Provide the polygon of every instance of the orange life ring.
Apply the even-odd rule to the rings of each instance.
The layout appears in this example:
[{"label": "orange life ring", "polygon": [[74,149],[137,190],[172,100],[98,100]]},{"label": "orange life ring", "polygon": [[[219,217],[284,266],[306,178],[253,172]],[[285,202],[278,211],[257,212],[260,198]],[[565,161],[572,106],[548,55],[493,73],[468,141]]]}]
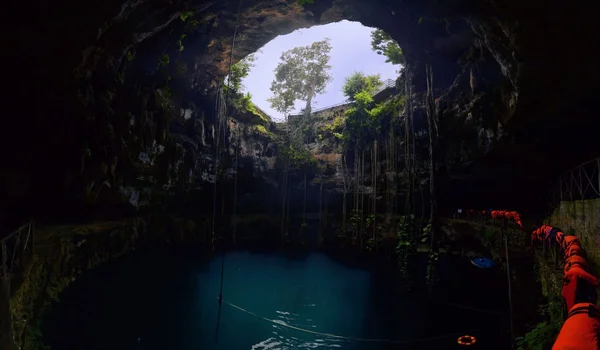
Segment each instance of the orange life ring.
[{"label": "orange life ring", "polygon": [[464,346],[468,346],[472,345],[476,343],[476,338],[473,336],[467,335],[463,335],[458,338],[457,341],[458,344]]}]

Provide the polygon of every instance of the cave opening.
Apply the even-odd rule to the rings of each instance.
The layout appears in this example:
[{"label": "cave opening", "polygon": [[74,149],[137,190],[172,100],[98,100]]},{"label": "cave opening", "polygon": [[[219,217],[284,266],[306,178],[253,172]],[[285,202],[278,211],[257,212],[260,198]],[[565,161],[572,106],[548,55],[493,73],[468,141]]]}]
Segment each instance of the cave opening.
[{"label": "cave opening", "polygon": [[[6,71],[11,93],[0,136],[3,166],[0,176],[2,238],[33,219],[40,229],[33,258],[16,271],[11,288],[3,288],[0,345],[6,341],[6,291],[10,291],[15,343],[36,344],[39,305],[46,305],[84,270],[141,245],[185,244],[208,254],[223,247],[313,249],[348,254],[383,256],[402,266],[419,255],[419,276],[435,284],[438,254],[493,255],[502,263],[501,238],[508,229],[520,238],[535,224],[552,221],[582,232],[591,260],[598,256],[594,250],[597,207],[593,202],[600,172],[595,160],[600,153],[600,118],[594,118],[599,68],[588,47],[595,32],[593,14],[584,3],[501,1],[394,1],[390,0],[140,1],[119,0],[82,2],[66,0],[52,2],[11,2],[8,13],[25,14],[6,21],[13,34],[6,55],[13,61]],[[403,68],[379,98],[369,89],[349,104],[322,111],[329,104],[316,98],[317,105],[297,102],[287,124],[264,112],[258,94],[248,89],[259,110],[237,105],[223,92],[230,61],[234,65],[275,38],[303,28],[317,28],[342,21],[380,29],[402,48]],[[530,300],[542,300],[533,269],[527,243],[515,238],[508,250],[517,256],[515,296]],[[525,334],[539,320],[536,307],[515,299],[515,334]],[[521,212],[525,228],[502,227],[485,216],[489,208]],[[269,85],[273,79],[258,74],[258,80]],[[298,145],[290,142],[296,134],[302,140]],[[347,56],[346,61],[369,62]],[[547,326],[562,324],[554,318]]]}]

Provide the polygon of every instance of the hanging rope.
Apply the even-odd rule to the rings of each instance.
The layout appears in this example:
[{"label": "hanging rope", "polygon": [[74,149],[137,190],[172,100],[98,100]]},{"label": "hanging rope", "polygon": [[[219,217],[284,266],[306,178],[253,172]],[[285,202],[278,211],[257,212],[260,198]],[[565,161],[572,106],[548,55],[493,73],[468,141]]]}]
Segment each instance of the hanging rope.
[{"label": "hanging rope", "polygon": [[301,332],[327,337],[346,340],[350,341],[369,342],[391,343],[402,344],[407,344],[432,341],[452,338],[476,331],[473,329],[458,333],[447,334],[441,336],[422,338],[407,340],[379,339],[381,338],[364,338],[343,336],[334,334],[314,331],[294,326],[287,324],[282,321],[275,320],[264,317],[240,307],[232,303],[226,301],[222,301],[226,304],[236,309],[259,319],[281,326]]},{"label": "hanging rope", "polygon": [[[223,107],[225,108],[225,118],[227,115],[231,81],[230,77],[233,61],[233,57],[237,32],[239,25],[239,20],[242,4],[242,0],[240,0],[238,6],[236,18],[236,25],[233,34],[228,70],[227,91],[226,90],[224,105],[220,108],[222,113]],[[217,178],[219,142],[221,128],[224,118],[219,118],[219,123],[217,135],[216,153],[215,160],[215,172],[213,198],[213,223],[212,227],[213,245],[214,250],[216,208],[217,194]],[[223,292],[225,249],[224,245],[221,246],[221,276],[219,298],[219,304],[217,324],[215,335],[215,343],[218,344],[218,338],[222,306],[223,296]],[[237,183],[237,150],[236,152],[236,185]],[[225,135],[224,124],[223,126],[223,132]],[[235,212],[235,203],[234,205],[234,214]]]},{"label": "hanging rope", "polygon": [[506,263],[507,269],[508,291],[509,308],[510,314],[510,324],[511,348],[514,348],[514,340],[513,317],[513,311],[512,294],[511,283],[510,268],[508,252],[508,236],[506,233],[504,236],[505,243],[505,247]]},{"label": "hanging rope", "polygon": [[236,124],[236,140],[234,152],[235,153],[234,168],[234,184],[233,207],[233,232],[232,234],[233,240],[234,245],[236,241],[237,225],[237,193],[238,163],[239,151],[241,139],[241,134],[239,129],[239,125]]}]

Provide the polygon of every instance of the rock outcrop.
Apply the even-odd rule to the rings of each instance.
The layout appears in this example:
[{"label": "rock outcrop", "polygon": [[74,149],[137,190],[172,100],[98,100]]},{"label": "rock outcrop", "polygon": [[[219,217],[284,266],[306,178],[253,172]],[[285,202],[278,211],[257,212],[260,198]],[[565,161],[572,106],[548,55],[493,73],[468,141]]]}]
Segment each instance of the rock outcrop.
[{"label": "rock outcrop", "polygon": [[[597,155],[600,143],[597,138],[598,118],[592,118],[592,87],[598,76],[598,67],[586,48],[593,30],[591,14],[582,3],[502,1],[476,2],[460,0],[445,3],[414,1],[317,0],[302,7],[292,0],[240,1],[120,1],[83,3],[65,0],[49,4],[12,2],[6,12],[21,15],[8,22],[14,43],[6,55],[15,59],[7,76],[17,97],[8,105],[13,117],[4,119],[3,156],[3,208],[18,215],[70,219],[89,216],[112,217],[130,214],[142,208],[160,208],[171,198],[211,192],[217,139],[225,141],[222,162],[231,168],[232,126],[240,122],[243,171],[254,180],[273,167],[275,144],[268,140],[271,126],[261,133],[251,121],[232,121],[231,110],[221,120],[216,112],[218,84],[227,73],[230,56],[235,62],[279,35],[301,28],[347,19],[385,30],[402,45],[416,105],[422,104],[425,88],[425,65],[432,65],[439,133],[440,195],[446,205],[524,207],[539,205],[543,191],[555,174],[581,160]],[[422,109],[417,108],[415,118],[424,121]],[[274,176],[265,176],[276,186]],[[199,209],[211,206],[200,202]],[[231,41],[236,32],[235,49]]]}]

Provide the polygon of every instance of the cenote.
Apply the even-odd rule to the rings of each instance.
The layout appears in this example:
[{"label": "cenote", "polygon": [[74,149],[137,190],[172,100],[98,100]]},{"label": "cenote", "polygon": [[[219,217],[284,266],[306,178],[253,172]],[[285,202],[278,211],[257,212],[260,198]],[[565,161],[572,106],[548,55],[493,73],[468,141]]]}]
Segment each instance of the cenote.
[{"label": "cenote", "polygon": [[394,262],[334,257],[321,253],[257,253],[245,251],[228,252],[224,257],[223,299],[217,342],[216,335],[222,257],[202,258],[200,254],[147,251],[133,253],[86,273],[64,291],[45,319],[42,328],[46,343],[54,349],[297,349],[322,348],[357,349],[385,349],[460,348],[456,340],[462,333],[477,337],[475,348],[507,348],[508,319],[503,313],[507,308],[505,278],[500,270],[480,270],[469,264],[468,260],[453,256],[441,256],[439,282],[433,291],[421,287],[417,279],[410,291],[400,281]]}]

